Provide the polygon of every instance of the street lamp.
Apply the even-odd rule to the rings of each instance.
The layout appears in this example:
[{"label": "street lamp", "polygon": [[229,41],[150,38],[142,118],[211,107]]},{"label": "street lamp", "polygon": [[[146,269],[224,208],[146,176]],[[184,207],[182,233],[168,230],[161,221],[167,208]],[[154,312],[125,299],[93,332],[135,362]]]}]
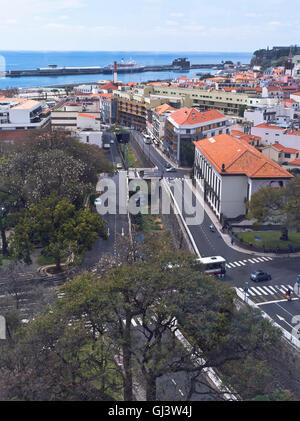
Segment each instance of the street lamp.
[{"label": "street lamp", "polygon": [[0,209],[0,227],[2,243],[2,254],[5,255],[7,254],[7,243],[5,231],[5,227],[3,223],[3,219],[5,216],[7,212],[6,208],[3,205]]}]

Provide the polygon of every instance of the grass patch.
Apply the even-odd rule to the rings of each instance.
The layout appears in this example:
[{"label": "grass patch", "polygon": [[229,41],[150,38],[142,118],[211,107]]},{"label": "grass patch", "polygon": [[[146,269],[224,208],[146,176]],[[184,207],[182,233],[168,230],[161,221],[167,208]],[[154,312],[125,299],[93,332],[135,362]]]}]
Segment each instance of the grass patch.
[{"label": "grass patch", "polygon": [[128,167],[132,168],[136,168],[141,167],[141,166],[138,161],[133,151],[130,146],[126,145],[125,150],[125,157],[127,164]]},{"label": "grass patch", "polygon": [[137,224],[139,232],[140,231],[158,231],[163,230],[163,226],[161,218],[156,215],[146,214],[137,214],[135,218],[135,223]]},{"label": "grass patch", "polygon": [[37,263],[42,266],[47,265],[55,264],[56,263],[54,258],[50,257],[45,257],[47,256],[40,255],[37,259]]},{"label": "grass patch", "polygon": [[[290,251],[290,247],[296,248],[300,248],[300,232],[293,231],[289,231],[288,236],[290,238],[286,241],[280,240],[281,235],[282,235],[281,231],[264,231],[260,232],[254,232],[238,233],[237,237],[245,243],[247,244],[251,244],[254,246],[265,247],[266,250],[273,250],[277,248],[277,247],[281,250]],[[261,237],[261,241],[255,241],[255,236]]]}]

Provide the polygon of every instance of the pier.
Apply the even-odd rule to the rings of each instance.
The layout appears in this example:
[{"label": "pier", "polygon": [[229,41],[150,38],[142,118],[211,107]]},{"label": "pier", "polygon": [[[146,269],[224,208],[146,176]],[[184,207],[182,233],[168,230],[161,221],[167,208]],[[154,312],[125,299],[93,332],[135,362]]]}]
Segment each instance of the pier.
[{"label": "pier", "polygon": [[[31,76],[37,77],[42,76],[59,76],[72,75],[95,74],[113,74],[113,66],[108,66],[102,67],[98,66],[88,67],[59,67],[55,65],[50,65],[46,68],[41,68],[25,70],[9,70],[4,72],[4,77],[13,78]],[[133,73],[149,72],[172,71],[188,71],[191,69],[217,69],[219,70],[224,68],[224,64],[196,64],[190,65],[190,62],[185,59],[175,59],[172,64],[166,65],[154,65],[142,66],[120,67],[117,68],[118,74]]]}]

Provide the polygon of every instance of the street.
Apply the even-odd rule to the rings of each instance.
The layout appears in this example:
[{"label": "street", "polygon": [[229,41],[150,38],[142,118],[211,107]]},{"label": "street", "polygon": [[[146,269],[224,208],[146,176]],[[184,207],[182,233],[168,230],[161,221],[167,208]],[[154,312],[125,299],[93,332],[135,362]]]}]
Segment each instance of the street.
[{"label": "street", "polygon": [[[288,288],[293,291],[300,270],[299,263],[299,257],[286,257],[280,256],[276,257],[258,256],[254,253],[241,252],[234,249],[227,245],[217,229],[213,233],[209,227],[213,222],[205,210],[202,224],[196,225],[188,225],[189,229],[202,257],[211,256],[223,256],[226,260],[226,273],[225,277],[222,281],[244,293],[245,286],[248,286],[247,298],[257,304],[259,308],[265,312],[277,323],[290,333],[291,333],[294,326],[291,319],[295,316],[300,315],[300,305],[299,298],[294,295],[292,302],[287,302],[285,294]],[[162,170],[165,168],[167,161],[156,149],[153,145],[146,145],[150,152],[150,158],[157,167]],[[169,173],[164,171],[163,175],[166,179],[170,174],[176,180],[169,180],[169,184],[173,191],[180,188],[180,183],[182,183],[182,178],[188,171],[180,169],[175,172]],[[271,281],[266,281],[257,283],[250,280],[250,273],[254,270],[261,270],[270,273],[272,277]],[[135,138],[142,147],[143,137],[139,132],[134,132]],[[183,212],[183,217],[188,216]]]}]

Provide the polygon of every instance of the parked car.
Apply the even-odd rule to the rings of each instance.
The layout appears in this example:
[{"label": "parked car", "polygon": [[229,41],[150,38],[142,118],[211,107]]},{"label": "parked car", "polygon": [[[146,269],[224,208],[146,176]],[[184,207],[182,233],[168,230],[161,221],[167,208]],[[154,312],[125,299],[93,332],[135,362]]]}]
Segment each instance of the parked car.
[{"label": "parked car", "polygon": [[250,275],[250,279],[255,282],[258,282],[267,280],[271,280],[272,278],[270,274],[270,273],[265,272],[261,270],[259,270],[252,272]]},{"label": "parked car", "polygon": [[176,172],[176,169],[173,167],[169,167],[171,168],[167,168],[166,171],[169,172]]}]

